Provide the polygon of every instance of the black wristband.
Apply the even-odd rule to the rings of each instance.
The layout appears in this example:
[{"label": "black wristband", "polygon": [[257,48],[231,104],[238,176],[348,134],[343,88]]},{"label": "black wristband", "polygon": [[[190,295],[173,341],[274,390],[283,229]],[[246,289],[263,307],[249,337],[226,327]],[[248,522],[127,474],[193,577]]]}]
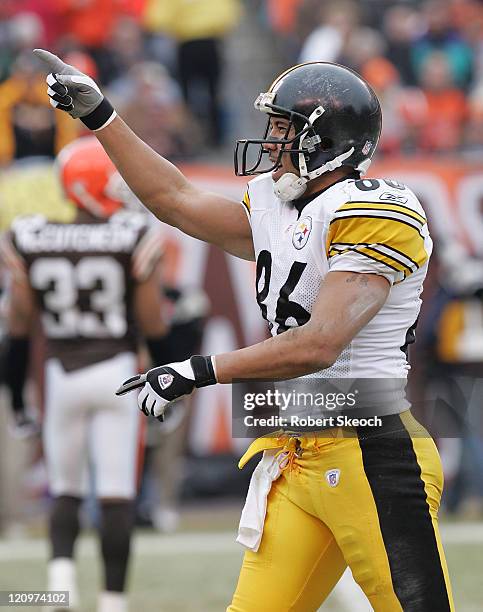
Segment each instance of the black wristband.
[{"label": "black wristband", "polygon": [[83,123],[91,130],[96,130],[104,126],[104,125],[111,117],[116,112],[108,100],[104,97],[102,101],[92,112],[85,116],[80,118]]},{"label": "black wristband", "polygon": [[24,410],[23,392],[25,384],[29,362],[30,346],[30,337],[18,337],[10,336],[7,341],[8,343],[5,358],[5,383],[11,394],[11,401],[12,407],[15,412],[20,412]]},{"label": "black wristband", "polygon": [[195,387],[200,388],[206,386],[212,385],[217,383],[213,366],[211,356],[206,357],[204,356],[195,355],[190,358],[190,362],[195,376]]}]

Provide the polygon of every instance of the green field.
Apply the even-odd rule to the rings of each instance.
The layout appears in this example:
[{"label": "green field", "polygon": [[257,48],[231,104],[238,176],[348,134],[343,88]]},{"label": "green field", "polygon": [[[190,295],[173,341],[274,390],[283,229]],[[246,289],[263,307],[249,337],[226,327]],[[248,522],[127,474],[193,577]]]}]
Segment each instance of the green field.
[{"label": "green field", "polygon": [[[142,531],[136,536],[130,578],[130,611],[135,612],[215,612],[224,611],[235,585],[242,554],[241,548],[234,542],[233,531],[212,532],[194,531],[165,536],[149,531]],[[483,524],[478,523],[443,525],[443,534],[455,593],[457,612],[475,612],[483,610]],[[0,540],[0,590],[31,590],[44,588],[47,547],[45,540],[41,538]],[[83,612],[94,612],[100,572],[93,535],[82,536],[78,549],[80,587]],[[354,608],[341,604],[340,598],[333,596],[321,609],[328,612],[354,612]],[[28,610],[36,611],[40,608],[29,607]]]}]

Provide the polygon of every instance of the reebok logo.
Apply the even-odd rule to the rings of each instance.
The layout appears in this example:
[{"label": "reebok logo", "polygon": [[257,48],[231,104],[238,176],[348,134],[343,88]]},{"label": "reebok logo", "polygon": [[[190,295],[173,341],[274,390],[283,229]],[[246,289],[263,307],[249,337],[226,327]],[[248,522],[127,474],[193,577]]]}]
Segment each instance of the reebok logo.
[{"label": "reebok logo", "polygon": [[389,192],[385,192],[379,196],[379,199],[384,201],[393,202],[399,204],[405,204],[408,200],[408,198],[402,195],[396,194]]}]

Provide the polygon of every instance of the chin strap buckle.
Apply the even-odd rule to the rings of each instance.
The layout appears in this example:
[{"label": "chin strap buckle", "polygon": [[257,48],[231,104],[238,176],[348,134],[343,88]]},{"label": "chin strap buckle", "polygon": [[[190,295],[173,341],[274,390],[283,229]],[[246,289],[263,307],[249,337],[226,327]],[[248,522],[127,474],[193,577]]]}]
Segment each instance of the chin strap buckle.
[{"label": "chin strap buckle", "polygon": [[321,142],[321,138],[318,134],[313,136],[304,138],[300,144],[300,148],[305,149],[306,149],[308,153],[312,153],[316,151],[316,145],[320,144]]}]

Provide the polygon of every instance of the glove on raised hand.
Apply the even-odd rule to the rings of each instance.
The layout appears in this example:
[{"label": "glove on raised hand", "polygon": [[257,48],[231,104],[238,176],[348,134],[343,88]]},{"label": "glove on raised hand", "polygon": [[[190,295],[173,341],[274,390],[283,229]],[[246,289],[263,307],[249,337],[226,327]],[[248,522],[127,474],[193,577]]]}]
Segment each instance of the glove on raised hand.
[{"label": "glove on raised hand", "polygon": [[59,57],[43,49],[36,49],[32,52],[46,64],[50,72],[46,79],[48,87],[47,92],[50,98],[50,102],[53,107],[67,112],[74,118],[79,118],[90,129],[95,131],[104,128],[118,115],[109,102],[103,95],[95,81],[72,66],[62,61]]}]

